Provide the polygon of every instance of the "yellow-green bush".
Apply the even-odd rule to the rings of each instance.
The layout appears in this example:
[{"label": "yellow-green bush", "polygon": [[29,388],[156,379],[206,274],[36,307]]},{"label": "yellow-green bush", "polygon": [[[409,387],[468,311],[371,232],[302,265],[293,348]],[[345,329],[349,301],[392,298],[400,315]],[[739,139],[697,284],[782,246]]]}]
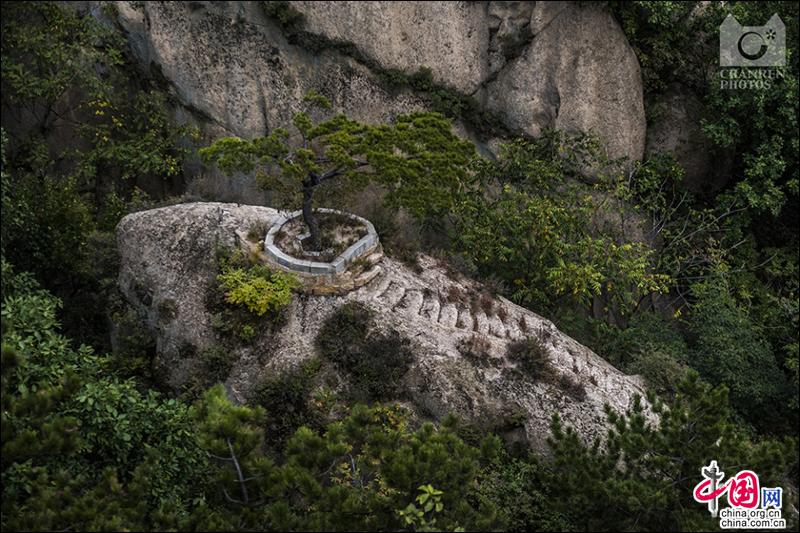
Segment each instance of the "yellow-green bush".
[{"label": "yellow-green bush", "polygon": [[262,265],[257,265],[248,269],[227,267],[218,277],[219,286],[225,293],[225,301],[230,304],[239,305],[245,307],[252,313],[258,316],[262,316],[268,312],[277,312],[290,303],[292,296],[292,290],[299,287],[299,282],[293,274],[279,271],[273,271]]}]

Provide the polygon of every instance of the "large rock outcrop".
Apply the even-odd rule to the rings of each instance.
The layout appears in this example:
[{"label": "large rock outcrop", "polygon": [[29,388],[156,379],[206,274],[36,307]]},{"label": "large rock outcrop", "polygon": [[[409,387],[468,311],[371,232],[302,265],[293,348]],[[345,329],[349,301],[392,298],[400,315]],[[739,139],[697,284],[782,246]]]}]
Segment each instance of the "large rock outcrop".
[{"label": "large rock outcrop", "polygon": [[609,156],[613,158],[625,156],[633,160],[641,159],[644,148],[646,127],[643,102],[641,76],[637,58],[619,26],[604,6],[598,4],[582,5],[566,2],[537,2],[532,15],[534,38],[519,57],[510,62],[487,87],[489,108],[506,117],[507,124],[537,137],[543,127],[553,127],[567,131],[593,132],[603,139]]},{"label": "large rock outcrop", "polygon": [[[551,322],[500,297],[492,301],[492,316],[452,296],[480,289],[472,280],[451,278],[433,259],[422,257],[420,274],[389,258],[382,259],[382,273],[366,285],[342,296],[296,296],[288,311],[288,320],[279,331],[258,335],[251,345],[238,347],[230,355],[236,362],[226,384],[233,397],[245,402],[249,391],[263,377],[279,373],[315,356],[314,340],[325,318],[346,302],[356,300],[374,309],[383,327],[392,327],[413,341],[415,357],[402,383],[402,390],[420,416],[439,418],[453,412],[469,422],[490,425],[510,413],[521,414],[526,439],[537,449],[543,449],[551,416],[556,412],[588,439],[605,433],[604,403],[620,411],[630,406],[633,396],[644,392],[639,378],[623,374],[582,345],[560,332]],[[197,363],[196,354],[216,341],[210,312],[206,307],[207,289],[215,283],[215,246],[234,246],[255,222],[271,223],[279,213],[269,208],[213,203],[195,203],[172,206],[128,215],[118,224],[117,235],[121,261],[119,287],[129,303],[143,316],[156,337],[160,374],[175,388],[188,381]],[[557,385],[537,382],[514,370],[515,364],[505,356],[509,343],[536,334],[546,345],[557,373],[583,385],[587,395],[581,400],[568,394]],[[486,351],[480,358],[463,356],[459,344],[474,337],[480,339]]]},{"label": "large rock outcrop", "polygon": [[258,2],[119,2],[118,21],[132,43],[134,52],[140,61],[158,71],[171,85],[182,103],[218,128],[216,133],[249,137],[261,135],[273,128],[290,124],[292,115],[301,109],[302,98],[312,89],[319,90],[332,99],[337,108],[360,120],[372,122],[388,121],[396,114],[422,108],[420,104],[409,95],[387,93],[376,84],[368,70],[354,61],[335,53],[310,54],[300,46],[290,45],[278,26],[266,17]]},{"label": "large rock outcrop", "polygon": [[[274,127],[287,125],[307,92],[313,88],[331,99],[336,110],[366,122],[386,122],[397,114],[425,108],[425,99],[410,89],[391,89],[381,82],[378,70],[396,69],[411,74],[428,67],[437,83],[464,95],[471,95],[501,118],[509,130],[536,136],[545,127],[595,132],[603,138],[611,155],[641,159],[645,136],[641,80],[638,62],[618,25],[605,7],[568,2],[300,2],[288,3],[305,17],[303,35],[346,44],[356,55],[330,49],[311,51],[302,38],[287,39],[286,31],[264,12],[262,2],[114,2],[117,8],[112,20],[125,34],[138,61],[169,83],[185,109],[203,126],[209,140],[222,135],[257,136]],[[87,3],[97,17],[110,17],[95,1]],[[459,123],[456,128],[468,138],[477,136]],[[351,56],[370,59],[366,65]]]}]

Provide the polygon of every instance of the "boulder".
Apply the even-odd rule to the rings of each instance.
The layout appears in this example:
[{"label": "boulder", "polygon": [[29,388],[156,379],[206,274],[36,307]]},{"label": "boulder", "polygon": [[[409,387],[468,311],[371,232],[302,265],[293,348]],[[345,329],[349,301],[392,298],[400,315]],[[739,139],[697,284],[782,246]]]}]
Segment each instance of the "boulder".
[{"label": "boulder", "polygon": [[609,156],[613,158],[625,156],[632,160],[640,160],[643,154],[646,129],[640,68],[634,52],[616,21],[604,5],[570,2],[544,6],[534,10],[532,31],[538,30],[523,54],[509,63],[487,87],[487,106],[504,117],[507,125],[537,137],[543,128],[551,127],[568,131],[594,132],[604,141]]},{"label": "boulder", "polygon": [[[411,408],[420,416],[437,420],[453,412],[465,420],[488,428],[513,412],[514,420],[521,421],[527,441],[537,450],[545,450],[551,416],[556,413],[588,440],[605,434],[604,403],[620,411],[629,407],[635,394],[644,394],[641,378],[625,375],[585,347],[560,332],[550,321],[499,296],[490,300],[492,312],[484,300],[479,308],[453,295],[476,294],[483,289],[472,280],[452,278],[434,259],[422,256],[420,274],[387,256],[380,260],[380,273],[365,285],[346,294],[333,296],[311,295],[296,296],[287,311],[287,319],[278,331],[256,337],[251,345],[238,347],[230,355],[236,362],[226,384],[233,398],[245,402],[249,392],[263,377],[277,374],[315,356],[314,340],[324,320],[346,302],[356,300],[375,310],[381,328],[393,328],[414,342],[414,359],[401,385],[402,397],[409,399]],[[118,284],[127,302],[146,318],[147,325],[156,337],[160,373],[169,385],[177,389],[189,381],[199,352],[216,342],[210,313],[205,304],[205,295],[215,281],[215,247],[234,246],[256,221],[267,225],[279,216],[274,209],[233,204],[191,203],[130,214],[119,223],[117,234],[122,265]],[[585,389],[585,398],[579,399],[556,383],[538,383],[515,369],[515,363],[507,357],[508,344],[535,334],[547,347],[555,372]],[[485,349],[479,357],[466,357],[458,348],[475,337]]]}]

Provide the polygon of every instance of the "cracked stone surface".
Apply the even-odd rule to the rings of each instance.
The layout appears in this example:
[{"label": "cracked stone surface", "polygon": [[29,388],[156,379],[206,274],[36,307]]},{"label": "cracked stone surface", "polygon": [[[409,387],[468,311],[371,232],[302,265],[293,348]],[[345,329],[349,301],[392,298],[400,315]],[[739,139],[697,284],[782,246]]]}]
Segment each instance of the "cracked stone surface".
[{"label": "cracked stone surface", "polygon": [[431,67],[436,80],[465,93],[473,93],[488,75],[488,49],[489,29],[486,23],[486,7],[480,2],[453,1],[445,2],[411,1],[338,1],[334,2],[296,1],[290,4],[306,16],[306,30],[332,39],[355,43],[362,52],[378,61],[382,66],[412,72],[423,66]]},{"label": "cracked stone surface", "polygon": [[[500,115],[508,128],[535,136],[547,127],[598,133],[604,141],[610,155],[641,159],[645,140],[645,122],[639,64],[620,27],[603,5],[574,2],[296,2],[290,4],[306,16],[305,31],[350,44],[384,69],[398,69],[410,74],[429,67],[435,80],[462,93],[472,95],[484,106]],[[188,119],[198,122],[209,140],[224,135],[251,137],[263,134],[269,129],[290,124],[292,115],[301,109],[302,97],[313,88],[331,99],[335,111],[369,123],[387,122],[398,114],[424,109],[424,100],[410,90],[390,91],[381,85],[375,72],[352,58],[335,51],[310,52],[300,43],[290,43],[280,28],[264,15],[259,2],[118,2],[114,23],[121,27],[138,61],[170,84]],[[107,16],[97,2],[74,2],[78,9],[88,9],[100,19]],[[456,130],[469,139],[476,135],[457,123]],[[240,194],[241,201],[254,201]]]},{"label": "cracked stone surface", "polygon": [[[630,406],[635,394],[644,394],[641,378],[625,375],[588,349],[559,331],[550,321],[503,298],[494,298],[490,314],[455,295],[474,293],[483,288],[470,279],[454,279],[433,258],[421,256],[422,274],[417,274],[399,262],[385,257],[381,260],[381,273],[366,285],[342,296],[296,296],[287,313],[287,323],[276,333],[264,333],[232,355],[237,362],[226,384],[233,398],[245,402],[248,392],[260,379],[293,367],[315,355],[314,339],[325,319],[343,304],[354,299],[374,309],[382,328],[393,328],[412,340],[416,356],[400,387],[418,415],[438,420],[451,412],[472,423],[488,426],[512,412],[523,412],[525,436],[534,449],[545,451],[551,415],[556,412],[588,440],[606,433],[604,403],[620,411]],[[279,215],[274,209],[234,204],[194,203],[162,208],[128,215],[119,224],[117,234],[122,266],[118,285],[129,303],[144,315],[157,340],[158,362],[167,383],[177,388],[191,377],[196,353],[214,342],[211,317],[204,304],[205,292],[214,279],[214,245],[237,246],[237,231],[243,235],[255,221],[272,222]],[[535,382],[523,375],[505,355],[509,343],[535,334],[546,344],[558,375],[565,374],[582,383],[588,393],[583,401],[576,400],[554,385]],[[465,357],[457,350],[460,342],[477,334],[488,346],[483,361]],[[161,310],[167,307],[172,311],[166,317]]]}]

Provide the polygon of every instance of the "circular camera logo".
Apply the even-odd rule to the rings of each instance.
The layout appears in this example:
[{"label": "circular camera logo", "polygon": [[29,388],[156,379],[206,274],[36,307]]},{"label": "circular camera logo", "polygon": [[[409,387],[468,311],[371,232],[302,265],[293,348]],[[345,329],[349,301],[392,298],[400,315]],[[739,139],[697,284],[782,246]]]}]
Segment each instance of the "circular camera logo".
[{"label": "circular camera logo", "polygon": [[[743,57],[751,61],[754,61],[764,56],[767,52],[769,48],[764,37],[763,37],[757,32],[750,31],[743,34],[739,39],[737,44],[739,54]],[[768,30],[766,39],[768,39],[771,31],[774,38],[775,30]],[[757,49],[757,52],[748,54],[747,49]]]}]

